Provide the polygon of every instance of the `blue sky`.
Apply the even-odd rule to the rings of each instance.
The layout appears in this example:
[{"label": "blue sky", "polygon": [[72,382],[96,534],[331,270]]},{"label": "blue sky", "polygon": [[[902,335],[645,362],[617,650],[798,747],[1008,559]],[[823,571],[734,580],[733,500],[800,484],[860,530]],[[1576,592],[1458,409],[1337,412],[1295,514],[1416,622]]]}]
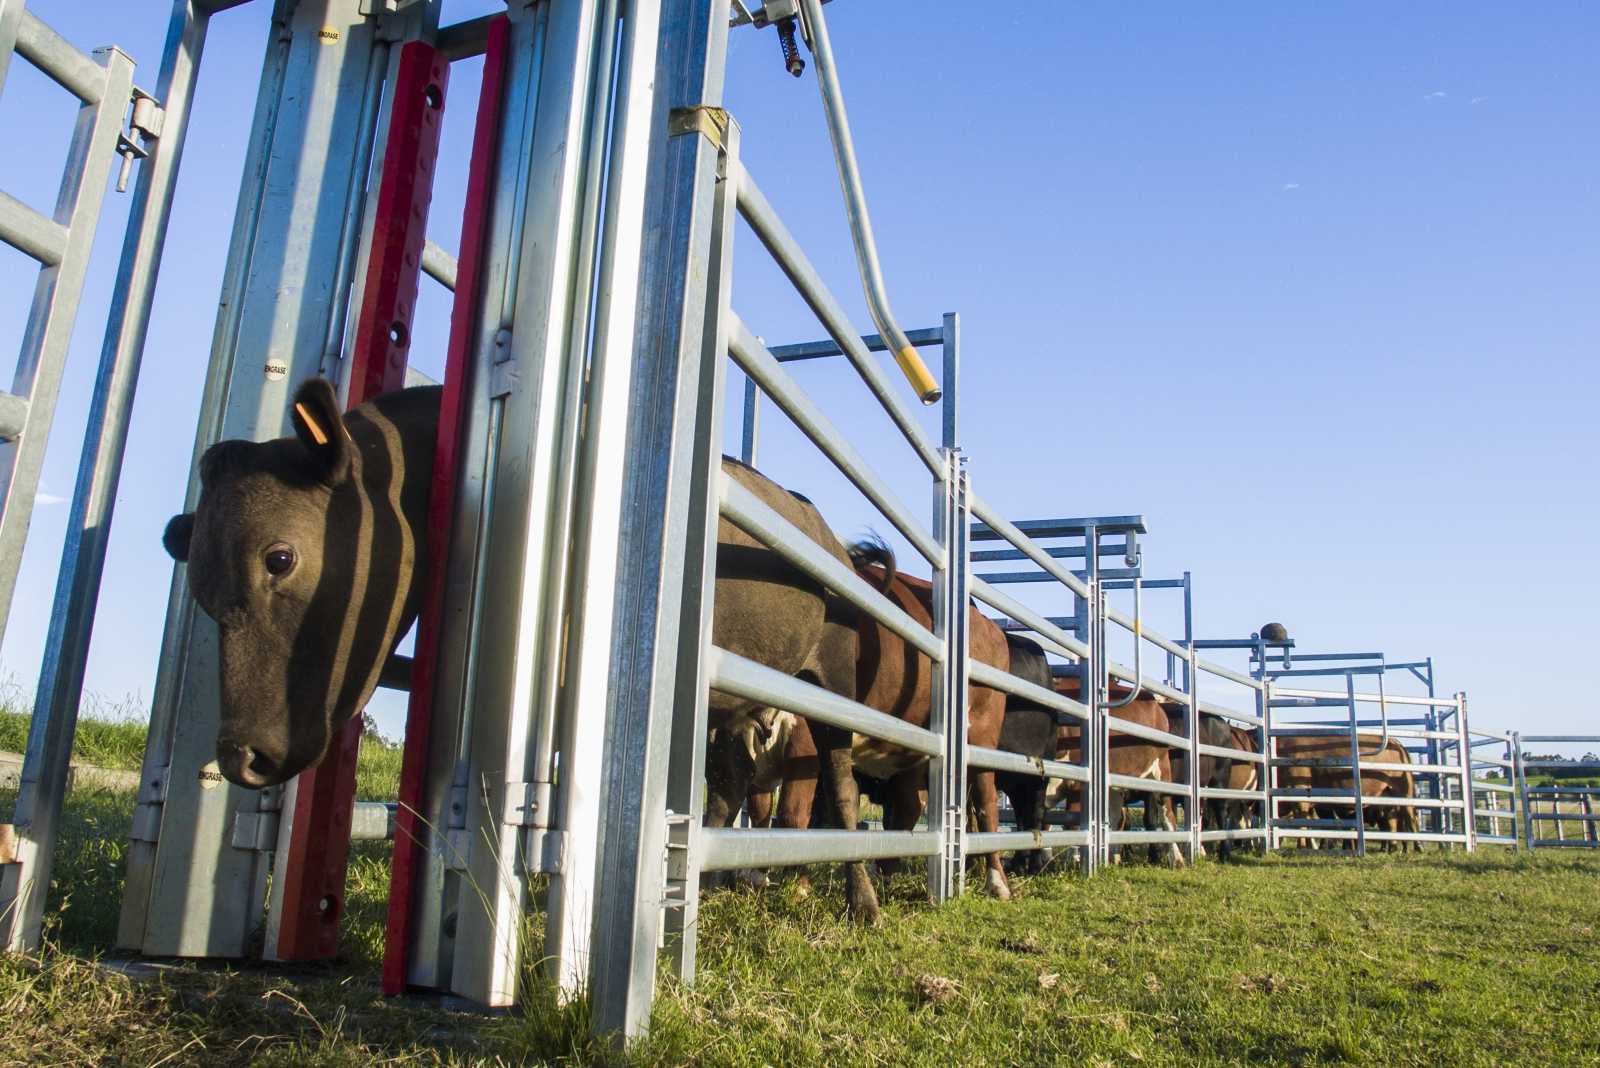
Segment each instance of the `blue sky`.
[{"label": "blue sky", "polygon": [[[1070,4],[1040,10],[928,2],[914,20],[862,0],[841,0],[828,11],[894,306],[908,328],[959,310],[964,326],[963,435],[976,491],[1013,518],[1139,512],[1148,520],[1147,573],[1195,573],[1198,633],[1232,637],[1279,618],[1308,650],[1381,649],[1397,660],[1434,656],[1443,689],[1469,691],[1477,726],[1600,732],[1600,716],[1557,679],[1593,660],[1599,431],[1593,410],[1600,340],[1599,78],[1593,60],[1600,10],[1573,2],[1522,10],[1495,4],[1160,5]],[[263,1],[215,20],[141,383],[87,684],[99,695],[149,700],[170,572],[158,535],[180,500],[269,10]],[[742,125],[745,162],[864,330],[867,325],[813,78],[784,75],[773,35],[743,30],[731,44],[728,105]],[[109,198],[25,568],[3,651],[4,670],[31,696],[126,200]],[[67,96],[18,60],[0,103],[10,151],[0,157],[0,187],[47,209],[72,118]],[[168,5],[35,0],[29,6],[81,47],[120,43],[154,84]],[[795,371],[920,509],[927,486],[846,369],[812,365]],[[771,343],[821,335],[747,234],[736,255],[734,306]],[[764,424],[763,468],[816,498],[842,534],[885,528],[772,417]],[[457,67],[430,233],[455,247],[478,66]],[[20,255],[0,249],[0,354],[16,351],[33,273]],[[422,303],[414,348],[423,367],[438,364],[448,305],[435,293]],[[1176,628],[1173,601],[1149,594],[1155,624]],[[491,2],[448,3],[447,20],[493,9]],[[379,719],[393,732],[399,704],[387,699]]]}]

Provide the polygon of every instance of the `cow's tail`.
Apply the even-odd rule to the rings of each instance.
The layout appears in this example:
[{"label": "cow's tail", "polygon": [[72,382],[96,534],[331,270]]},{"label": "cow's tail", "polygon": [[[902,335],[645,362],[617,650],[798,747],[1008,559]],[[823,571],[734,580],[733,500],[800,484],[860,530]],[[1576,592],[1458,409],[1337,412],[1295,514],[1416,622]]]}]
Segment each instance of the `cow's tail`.
[{"label": "cow's tail", "polygon": [[869,566],[880,566],[884,572],[880,585],[880,592],[887,592],[897,575],[895,554],[884,539],[876,533],[870,533],[867,537],[857,540],[848,547],[847,551],[853,566],[858,572]]}]

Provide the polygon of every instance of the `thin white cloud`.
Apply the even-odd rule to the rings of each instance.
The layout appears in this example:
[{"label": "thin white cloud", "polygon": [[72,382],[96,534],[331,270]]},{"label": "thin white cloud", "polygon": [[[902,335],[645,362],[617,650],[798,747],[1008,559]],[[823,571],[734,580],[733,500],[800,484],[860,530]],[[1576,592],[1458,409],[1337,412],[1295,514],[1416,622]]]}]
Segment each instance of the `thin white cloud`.
[{"label": "thin white cloud", "polygon": [[1470,103],[1474,105],[1487,101],[1490,98],[1487,96],[1476,96],[1471,98]]},{"label": "thin white cloud", "polygon": [[1444,91],[1434,91],[1424,95],[1422,99],[1427,100],[1438,100],[1445,99],[1448,94]]},{"label": "thin white cloud", "polygon": [[1282,185],[1280,190],[1285,192],[1297,190],[1301,188],[1300,182],[1289,182]]},{"label": "thin white cloud", "polygon": [[34,499],[37,506],[52,506],[66,503],[68,499],[43,491],[39,491]]}]

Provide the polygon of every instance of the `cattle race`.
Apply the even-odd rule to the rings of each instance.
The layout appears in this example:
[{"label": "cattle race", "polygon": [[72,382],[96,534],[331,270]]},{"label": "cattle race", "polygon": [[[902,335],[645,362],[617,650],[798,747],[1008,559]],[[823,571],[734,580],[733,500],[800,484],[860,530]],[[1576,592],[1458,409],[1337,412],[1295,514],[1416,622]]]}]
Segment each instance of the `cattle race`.
[{"label": "cattle race", "polygon": [[[1140,368],[1073,336],[1075,268],[1021,258],[954,273],[963,243],[1102,209],[1074,200],[1071,174],[1040,161],[1020,207],[972,177],[969,205],[927,204],[916,171],[1029,172],[1004,131],[1028,105],[986,49],[1027,47],[1018,18],[1080,42],[1140,14],[813,0],[173,0],[158,67],[78,44],[87,5],[0,0],[0,104],[47,97],[73,116],[54,212],[0,192],[0,238],[26,270],[13,385],[0,395],[0,638],[36,630],[41,653],[1,714],[17,738],[0,833],[0,985],[19,1043],[5,1064],[583,1064],[1513,1064],[1600,1063],[1600,721],[1538,644],[1512,651],[1533,603],[1448,598],[1417,576],[1467,528],[1539,529],[1451,504],[1432,544],[1385,525],[1355,487],[1404,477],[1456,485],[1420,431],[1414,456],[1339,436],[1337,467],[1304,469],[1308,489],[1210,476],[1241,437],[1218,398],[1194,405],[1205,358]],[[111,604],[124,533],[144,563],[149,687],[117,723],[95,713],[94,666],[126,640]],[[916,70],[942,143],[892,142],[898,65],[943,64],[959,92]],[[209,332],[176,371],[197,407],[176,414],[153,330],[202,315]],[[972,287],[1044,275],[1061,305],[1027,312]],[[1027,143],[1068,142],[1102,104],[1086,89],[1058,123],[1032,118]],[[1092,515],[1132,463],[1160,474],[1137,510]],[[1320,527],[1391,563],[1364,574],[1316,558]],[[232,230],[194,226],[228,143]],[[137,463],[141,419],[181,436],[179,466]],[[877,55],[872,22],[905,26],[942,53]],[[197,295],[162,286],[204,245],[220,265]],[[1186,455],[1138,450],[1142,423],[1185,425]],[[1244,472],[1321,444],[1272,435]],[[1043,396],[1060,421],[1029,438],[1011,422]],[[104,33],[145,26],[152,12],[104,4]],[[983,318],[1021,316],[1026,345],[998,344]],[[160,502],[160,522],[111,525],[135,499]],[[102,346],[79,375],[70,359],[74,324]],[[1200,522],[1202,494],[1229,501],[1226,525]],[[1312,18],[1265,8],[1226,16],[1252,24]],[[1217,42],[1177,9],[1152,23]],[[64,520],[57,560],[28,536]],[[1257,58],[1209,56],[1218,84]],[[1015,77],[1042,86],[1056,75],[1035,55]],[[95,257],[126,214],[115,269]],[[1331,399],[1309,437],[1342,434]],[[54,599],[31,593],[28,567],[48,573]],[[928,262],[899,247],[931,227]],[[1334,397],[1334,371],[1299,369]],[[1084,368],[1115,364],[1116,389]]]}]

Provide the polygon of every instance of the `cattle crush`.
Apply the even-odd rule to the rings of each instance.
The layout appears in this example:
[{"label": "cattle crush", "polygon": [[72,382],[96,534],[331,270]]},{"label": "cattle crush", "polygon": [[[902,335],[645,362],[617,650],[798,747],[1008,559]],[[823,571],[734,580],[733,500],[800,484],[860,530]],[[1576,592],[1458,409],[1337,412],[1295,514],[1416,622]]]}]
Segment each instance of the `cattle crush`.
[{"label": "cattle crush", "polygon": [[[282,787],[247,791],[216,773],[217,635],[175,568],[130,850],[119,944],[147,956],[316,960],[336,952],[351,831],[395,838],[384,987],[449,991],[485,1005],[511,1004],[529,952],[565,991],[589,990],[597,1030],[638,1033],[648,1021],[660,945],[692,980],[701,875],[722,870],[919,857],[935,901],[962,893],[970,857],[1057,850],[1092,873],[1124,846],[1169,845],[1191,862],[1211,844],[1444,843],[1562,844],[1595,844],[1592,789],[1528,784],[1546,766],[1525,745],[1593,740],[1522,736],[1472,727],[1465,694],[1436,695],[1431,661],[1390,663],[1377,654],[1304,653],[1270,627],[1240,640],[1196,637],[1189,580],[1144,577],[1141,515],[1012,521],[974,490],[959,433],[960,319],[904,332],[886,300],[820,0],[517,0],[502,14],[440,26],[442,0],[276,0],[193,453],[223,439],[283,436],[294,387],[321,373],[350,405],[403,386],[422,275],[454,291],[416,655],[385,664],[384,684],[410,691],[400,805],[394,814],[355,802],[356,722],[319,766]],[[39,289],[12,392],[0,394],[0,626],[7,614],[101,197],[118,155],[138,170],[15,814],[0,845],[0,927],[10,948],[36,947],[128,420],[207,26],[249,0],[176,0],[155,88],[136,89],[132,61],[113,48],[85,57],[16,0],[0,0],[0,80],[13,57],[36,65],[83,103],[54,219],[0,194],[0,239],[40,263]],[[705,826],[709,690],[916,753],[927,815],[885,830],[736,828]],[[760,543],[933,665],[925,723],[812,684],[712,643],[719,520]],[[811,48],[876,335],[861,335],[740,156],[740,127],[722,104],[727,36],[772,26],[797,64],[796,32]],[[756,465],[761,401],[777,406],[918,555],[900,569],[932,576],[926,623],[808,538],[719,464],[728,362],[745,380],[743,460]],[[806,360],[847,360],[925,473],[933,506],[910,506],[802,384]],[[731,305],[735,233],[745,226],[817,318],[826,339],[768,347]],[[483,57],[465,203],[432,204],[432,182],[445,110],[452,62]],[[1070,746],[1027,754],[969,734],[969,700],[983,689],[1045,711]],[[1039,827],[968,819],[968,799],[995,775],[1054,783],[1062,798]],[[970,654],[976,626],[1028,637],[1049,658],[1050,686]],[[1181,589],[1185,633],[1169,638],[1143,619],[1145,592]],[[892,354],[920,400],[944,405],[936,441],[874,352]],[[1169,752],[1167,777],[1113,769],[1130,740]],[[426,239],[428,212],[459,211],[462,239],[454,256]],[[1145,796],[1145,829],[1116,820],[1123,796]],[[523,918],[542,916],[544,946],[526,945]],[[1200,656],[1218,649],[1245,653],[1242,670]],[[1238,779],[1208,780],[1206,761],[1240,768]],[[1575,799],[1583,810],[1557,818],[1537,808]],[[1396,671],[1424,692],[1387,692]],[[942,354],[937,384],[918,351]],[[1164,718],[1130,719],[1139,702]]]}]

